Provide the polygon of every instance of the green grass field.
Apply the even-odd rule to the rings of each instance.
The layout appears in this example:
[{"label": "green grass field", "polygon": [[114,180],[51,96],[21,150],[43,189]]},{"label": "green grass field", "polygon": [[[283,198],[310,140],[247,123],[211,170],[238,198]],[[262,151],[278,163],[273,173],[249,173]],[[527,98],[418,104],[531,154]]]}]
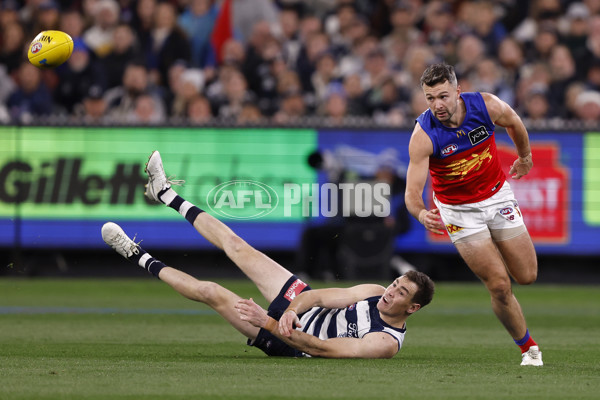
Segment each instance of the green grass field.
[{"label": "green grass field", "polygon": [[[246,346],[244,338],[207,307],[184,299],[155,279],[94,279],[36,280],[0,278],[0,399],[405,399],[600,399],[600,286],[558,286],[538,285],[514,288],[528,319],[531,333],[542,347],[545,367],[519,367],[520,353],[491,311],[488,296],[482,285],[439,283],[433,303],[410,318],[403,350],[392,360],[342,360],[269,358],[260,351]],[[243,296],[260,298],[258,291],[247,281],[218,281]]]}]

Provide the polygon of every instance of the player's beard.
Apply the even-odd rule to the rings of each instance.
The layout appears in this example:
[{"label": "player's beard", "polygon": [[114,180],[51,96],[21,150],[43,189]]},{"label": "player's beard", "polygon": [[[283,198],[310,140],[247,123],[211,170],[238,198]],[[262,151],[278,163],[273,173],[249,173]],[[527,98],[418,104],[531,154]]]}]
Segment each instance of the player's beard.
[{"label": "player's beard", "polygon": [[[452,111],[448,108],[446,108],[441,110],[433,111],[435,116],[440,122],[445,123],[450,122],[451,119],[456,112],[458,106],[453,110]],[[441,111],[443,114],[442,116],[438,116]]]}]

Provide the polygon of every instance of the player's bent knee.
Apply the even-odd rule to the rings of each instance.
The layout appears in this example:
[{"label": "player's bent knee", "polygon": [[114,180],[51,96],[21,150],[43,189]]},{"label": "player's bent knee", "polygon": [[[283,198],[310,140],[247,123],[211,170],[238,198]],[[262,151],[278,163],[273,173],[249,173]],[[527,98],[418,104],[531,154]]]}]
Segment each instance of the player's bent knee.
[{"label": "player's bent knee", "polygon": [[537,270],[526,271],[525,273],[518,276],[515,276],[515,280],[518,284],[523,285],[529,285],[534,283],[537,279]]},{"label": "player's bent knee", "polygon": [[506,280],[500,280],[486,285],[491,296],[495,300],[503,304],[508,304],[509,300],[512,295],[512,291],[510,281]]}]

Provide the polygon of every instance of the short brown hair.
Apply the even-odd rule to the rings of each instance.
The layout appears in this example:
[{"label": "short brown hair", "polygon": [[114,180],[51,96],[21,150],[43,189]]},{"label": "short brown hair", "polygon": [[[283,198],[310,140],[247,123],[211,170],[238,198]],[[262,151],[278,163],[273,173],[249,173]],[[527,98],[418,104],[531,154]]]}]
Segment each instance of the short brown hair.
[{"label": "short brown hair", "polygon": [[450,65],[442,63],[431,65],[424,71],[420,80],[421,88],[423,85],[432,86],[448,81],[452,86],[457,86],[457,80],[454,68]]},{"label": "short brown hair", "polygon": [[433,297],[435,289],[434,283],[429,276],[421,272],[412,270],[413,271],[409,271],[403,275],[412,282],[416,284],[418,288],[417,292],[413,296],[413,302],[420,304],[422,308],[423,307],[430,303]]}]

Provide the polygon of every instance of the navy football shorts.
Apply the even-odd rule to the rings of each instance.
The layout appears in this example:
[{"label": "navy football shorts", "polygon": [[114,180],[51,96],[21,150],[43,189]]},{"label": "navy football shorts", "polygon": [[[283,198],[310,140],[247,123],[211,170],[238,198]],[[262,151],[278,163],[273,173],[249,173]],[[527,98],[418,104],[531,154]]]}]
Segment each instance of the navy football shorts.
[{"label": "navy football shorts", "polygon": [[[268,307],[268,315],[278,321],[295,296],[305,291],[311,290],[310,286],[305,283],[293,275],[284,285],[278,295]],[[261,328],[255,340],[248,339],[248,345],[257,347],[270,356],[301,357],[303,353],[289,346],[267,330]]]}]

